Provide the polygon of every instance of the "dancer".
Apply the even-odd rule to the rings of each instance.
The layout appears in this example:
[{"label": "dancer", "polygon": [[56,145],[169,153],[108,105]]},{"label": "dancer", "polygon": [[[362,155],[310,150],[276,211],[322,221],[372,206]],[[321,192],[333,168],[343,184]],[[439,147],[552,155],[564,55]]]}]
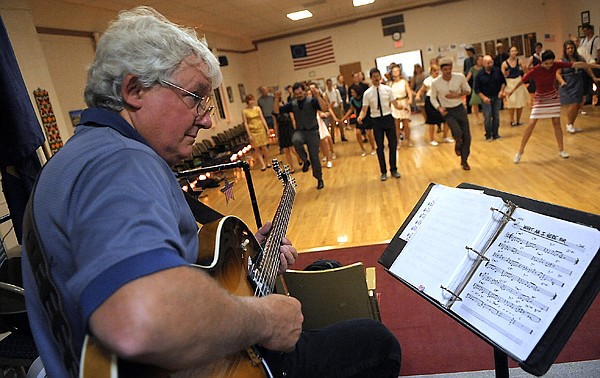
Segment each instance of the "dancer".
[{"label": "dancer", "polygon": [[[376,151],[373,129],[370,120],[370,110],[367,110],[367,115],[361,124],[356,124],[356,138],[360,148],[361,148],[361,156],[366,157],[367,153],[365,149],[363,137],[362,133],[365,132],[367,139],[371,147],[371,155],[375,155]],[[349,89],[350,95],[350,108],[343,117],[344,120],[348,120],[353,113],[357,116],[362,108],[362,92],[360,86],[352,84]]]},{"label": "dancer", "polygon": [[585,69],[589,67],[596,68],[600,68],[600,64],[588,64],[584,62],[554,62],[555,56],[552,50],[547,50],[542,53],[542,62],[527,73],[522,79],[511,91],[507,91],[506,95],[509,97],[526,82],[533,77],[536,83],[536,90],[533,107],[531,113],[529,122],[524,132],[519,150],[513,160],[515,164],[520,162],[522,156],[526,145],[537,123],[538,119],[544,119],[551,118],[559,150],[559,157],[567,159],[570,155],[564,149],[562,132],[560,124],[560,101],[558,92],[554,85],[556,78],[556,72],[562,68],[578,68]]},{"label": "dancer", "polygon": [[[395,64],[391,69],[391,86],[394,98],[392,105],[392,114],[395,124],[397,136],[400,137],[402,131],[405,140],[406,140],[409,147],[413,145],[410,138],[410,118],[411,112],[410,105],[413,101],[413,93],[399,66]],[[402,143],[399,138],[398,146]]]},{"label": "dancer", "polygon": [[256,105],[255,97],[251,94],[246,95],[246,102],[247,106],[243,109],[242,114],[243,122],[245,127],[251,144],[254,150],[255,159],[261,166],[261,172],[272,166],[268,163],[264,163],[269,161],[269,154],[267,146],[269,142],[268,129],[267,123],[260,107]]},{"label": "dancer", "polygon": [[[590,67],[584,70],[572,68],[564,68],[556,72],[556,77],[559,84],[559,92],[561,105],[566,107],[567,111],[567,120],[566,131],[572,134],[583,130],[574,126],[575,121],[582,106],[582,100],[584,93],[584,77],[587,73],[592,80],[597,83],[597,79]],[[585,62],[584,58],[579,55],[574,41],[568,40],[563,45],[563,53],[562,62]]]},{"label": "dancer", "polygon": [[[521,118],[523,107],[529,102],[529,95],[526,88],[519,85],[519,89],[516,89],[517,84],[521,81],[525,67],[524,62],[520,62],[517,57],[518,53],[518,49],[514,46],[512,46],[509,51],[509,58],[504,61],[501,66],[501,69],[506,79],[506,87],[507,91],[511,91],[516,94],[506,99],[505,106],[509,111],[511,126],[514,127],[522,125]],[[515,117],[515,109],[516,111],[516,120]]]},{"label": "dancer", "polygon": [[[481,55],[475,55],[475,64],[469,68],[466,78],[469,85],[473,88],[478,74],[480,73],[483,68],[483,61]],[[471,112],[474,116],[477,123],[481,123],[481,117],[479,111],[479,106],[483,103],[479,95],[473,89],[471,94],[467,100],[468,103],[471,107]]]},{"label": "dancer", "polygon": [[454,143],[453,139],[448,137],[448,132],[449,130],[444,118],[437,109],[434,108],[431,103],[431,87],[433,80],[439,76],[439,66],[433,63],[430,67],[430,75],[423,81],[422,85],[416,95],[416,102],[421,101],[423,97],[423,92],[425,92],[424,110],[426,114],[425,118],[426,122],[429,126],[430,145],[434,146],[438,146],[439,143],[434,139],[434,128],[437,124],[437,128],[441,128],[443,123],[443,137],[442,142],[449,143]]}]

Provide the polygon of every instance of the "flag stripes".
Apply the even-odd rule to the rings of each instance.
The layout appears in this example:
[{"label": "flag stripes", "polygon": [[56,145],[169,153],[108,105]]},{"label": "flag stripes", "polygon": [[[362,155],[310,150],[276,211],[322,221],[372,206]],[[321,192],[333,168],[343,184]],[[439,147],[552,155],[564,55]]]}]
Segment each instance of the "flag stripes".
[{"label": "flag stripes", "polygon": [[292,56],[294,66],[294,70],[298,70],[317,66],[325,64],[335,63],[335,58],[331,36],[304,44],[294,45],[291,46]]}]

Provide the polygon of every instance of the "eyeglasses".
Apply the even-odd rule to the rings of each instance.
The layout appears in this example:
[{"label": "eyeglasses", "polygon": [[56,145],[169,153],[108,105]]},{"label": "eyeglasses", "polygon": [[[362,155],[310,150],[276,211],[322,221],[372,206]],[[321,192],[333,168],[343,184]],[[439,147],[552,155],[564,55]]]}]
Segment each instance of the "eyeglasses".
[{"label": "eyeglasses", "polygon": [[[162,80],[160,81],[170,87],[175,88],[185,93],[187,97],[193,99],[193,105],[189,109],[195,109],[198,117],[202,117],[208,113],[210,117],[214,114],[215,110],[215,106],[211,104],[211,99],[209,95],[200,97],[196,94],[166,80]],[[185,101],[183,102],[187,105]]]}]

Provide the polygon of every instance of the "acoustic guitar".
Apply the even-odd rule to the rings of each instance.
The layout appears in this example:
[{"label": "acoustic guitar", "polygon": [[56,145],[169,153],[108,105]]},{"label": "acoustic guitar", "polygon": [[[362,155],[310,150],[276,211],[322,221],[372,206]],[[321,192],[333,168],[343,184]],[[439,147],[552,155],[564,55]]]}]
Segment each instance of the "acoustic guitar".
[{"label": "acoustic guitar", "polygon": [[[286,233],[296,192],[295,183],[287,166],[282,170],[277,160],[273,158],[273,167],[284,187],[282,197],[273,220],[271,229],[265,243],[261,246],[245,223],[235,216],[228,216],[202,226],[198,233],[199,249],[197,263],[191,265],[206,271],[224,288],[231,294],[239,296],[265,296],[274,292],[280,262],[279,251],[281,239]],[[266,363],[261,357],[256,347],[252,346],[201,368],[175,372],[168,371],[149,365],[142,365],[119,359],[107,349],[102,346],[92,335],[86,335],[82,349],[79,376],[83,378],[149,377],[198,377],[263,378],[272,376]]]}]

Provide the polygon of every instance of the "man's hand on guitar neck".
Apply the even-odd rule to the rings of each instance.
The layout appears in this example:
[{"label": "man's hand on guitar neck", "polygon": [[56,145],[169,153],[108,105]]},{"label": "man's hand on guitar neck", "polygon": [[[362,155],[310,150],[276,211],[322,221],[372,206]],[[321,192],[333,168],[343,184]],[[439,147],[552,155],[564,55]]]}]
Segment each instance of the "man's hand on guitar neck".
[{"label": "man's hand on guitar neck", "polygon": [[[298,252],[289,239],[283,237],[281,241],[280,252],[280,261],[279,274],[283,273],[290,267],[294,264],[298,256]],[[272,226],[271,222],[266,222],[257,232],[255,236],[258,242],[262,245],[268,236]]]}]

